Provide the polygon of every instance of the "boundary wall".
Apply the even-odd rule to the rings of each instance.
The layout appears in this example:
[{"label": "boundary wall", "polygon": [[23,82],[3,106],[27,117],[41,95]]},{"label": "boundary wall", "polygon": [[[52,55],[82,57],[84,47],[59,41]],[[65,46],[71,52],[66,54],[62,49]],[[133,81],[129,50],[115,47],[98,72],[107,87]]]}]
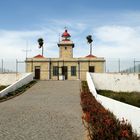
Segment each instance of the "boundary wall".
[{"label": "boundary wall", "polygon": [[93,79],[96,89],[105,90],[109,90],[119,92],[119,91],[126,92],[134,92],[132,91],[140,92],[140,74],[136,73],[128,73],[130,74],[124,73],[91,73],[91,75],[93,78]]},{"label": "boundary wall", "polygon": [[4,90],[0,91],[0,97],[2,97],[9,93],[10,92],[14,91],[20,87],[21,87],[26,84],[27,84],[33,80],[33,74],[31,73],[27,73],[25,74],[24,75],[24,76],[12,84],[6,88]]},{"label": "boundary wall", "polygon": [[117,101],[107,97],[105,97],[101,95],[97,94],[96,90],[96,86],[94,84],[94,80],[95,80],[93,76],[94,75],[88,72],[87,73],[87,81],[89,88],[90,91],[97,100],[99,102],[107,109],[108,109],[115,114],[118,119],[122,120],[123,118],[128,120],[128,121],[132,126],[134,132],[137,132],[138,135],[140,135],[140,118],[139,120],[140,114],[140,108],[130,105]]}]

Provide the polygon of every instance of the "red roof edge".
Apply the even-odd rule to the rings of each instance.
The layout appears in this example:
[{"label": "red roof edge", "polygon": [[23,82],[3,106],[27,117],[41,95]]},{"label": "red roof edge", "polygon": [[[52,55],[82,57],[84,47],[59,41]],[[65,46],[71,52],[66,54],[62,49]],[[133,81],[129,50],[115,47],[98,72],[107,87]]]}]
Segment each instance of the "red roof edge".
[{"label": "red roof edge", "polygon": [[96,56],[89,54],[91,55],[87,55],[86,58],[98,58]]},{"label": "red roof edge", "polygon": [[45,57],[39,54],[39,55],[34,56],[34,58],[45,58]]}]

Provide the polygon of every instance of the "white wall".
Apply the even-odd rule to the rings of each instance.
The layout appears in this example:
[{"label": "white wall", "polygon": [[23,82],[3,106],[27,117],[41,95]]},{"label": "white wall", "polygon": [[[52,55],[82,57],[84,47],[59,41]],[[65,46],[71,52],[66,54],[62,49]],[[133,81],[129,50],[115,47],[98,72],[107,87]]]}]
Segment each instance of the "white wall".
[{"label": "white wall", "polygon": [[129,105],[112,99],[99,95],[97,93],[95,89],[96,85],[95,87],[93,80],[92,75],[93,74],[87,73],[87,82],[90,90],[93,95],[97,100],[99,102],[107,109],[108,109],[115,114],[118,119],[122,120],[122,118],[127,119],[130,124],[131,124],[134,131],[137,131],[138,135],[140,135],[140,108]]},{"label": "white wall", "polygon": [[23,74],[25,75],[20,79],[12,84],[6,88],[4,90],[0,91],[0,97],[2,97],[10,92],[14,91],[20,87],[28,83],[33,80],[33,74],[31,73],[25,73],[27,74]]},{"label": "white wall", "polygon": [[121,91],[126,92],[130,92],[135,91],[140,92],[140,73],[139,75],[137,74],[129,74],[113,73],[93,73],[91,74],[93,78],[93,79],[96,89],[107,90],[117,91],[117,92]]},{"label": "white wall", "polygon": [[10,85],[15,82],[18,81],[18,80],[26,75],[26,73],[16,73],[18,74],[14,73],[3,73],[5,74],[0,74],[0,85],[7,85],[5,86]]}]

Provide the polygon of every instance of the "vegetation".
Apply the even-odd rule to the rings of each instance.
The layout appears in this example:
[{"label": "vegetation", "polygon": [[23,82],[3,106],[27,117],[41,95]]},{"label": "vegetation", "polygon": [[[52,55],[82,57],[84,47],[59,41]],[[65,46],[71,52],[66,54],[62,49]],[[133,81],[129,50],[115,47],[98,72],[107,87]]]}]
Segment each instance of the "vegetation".
[{"label": "vegetation", "polygon": [[8,86],[1,85],[0,87],[0,91],[6,88]]},{"label": "vegetation", "polygon": [[97,93],[104,96],[117,100],[137,107],[140,107],[140,93],[136,92],[130,92],[132,93],[124,92],[115,92],[107,90],[98,90]]},{"label": "vegetation", "polygon": [[120,121],[109,111],[104,108],[101,104],[96,101],[95,97],[91,94],[89,90],[86,82],[82,82],[81,99],[81,104],[83,112],[82,120],[85,127],[88,133],[88,136],[89,140],[137,140],[139,139],[137,135],[136,134],[132,132],[132,128],[130,124],[127,121],[127,120],[122,119],[122,121]]},{"label": "vegetation", "polygon": [[36,82],[34,79],[33,81],[32,81],[29,83],[25,85],[24,85],[16,90],[11,92],[10,92],[4,96],[2,97],[0,97],[0,102],[2,102],[8,100],[17,96],[21,94],[27,90],[29,88],[33,86]]}]

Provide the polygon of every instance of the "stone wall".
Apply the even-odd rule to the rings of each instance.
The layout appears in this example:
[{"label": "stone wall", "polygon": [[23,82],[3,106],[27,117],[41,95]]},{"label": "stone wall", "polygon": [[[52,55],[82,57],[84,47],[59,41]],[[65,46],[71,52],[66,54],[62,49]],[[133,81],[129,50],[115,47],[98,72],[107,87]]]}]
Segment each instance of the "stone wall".
[{"label": "stone wall", "polygon": [[[27,61],[26,62],[26,72],[33,72],[33,73],[35,77],[35,68],[36,66],[40,66],[40,79],[43,80],[50,80],[48,79],[54,80],[58,80],[63,79],[58,77],[61,76],[62,76],[62,67],[65,66],[67,67],[68,71],[68,76],[67,74],[68,80],[75,80],[79,79],[82,80],[86,80],[86,72],[90,71],[89,70],[89,66],[93,66],[95,67],[95,71],[96,73],[100,73],[104,72],[104,59],[95,59],[97,58],[93,59],[77,58],[65,59],[53,58],[49,59],[46,58],[42,59],[30,59]],[[58,66],[59,68],[59,76],[55,76],[53,74],[53,66]],[[71,76],[71,66],[76,66],[76,76]]]}]

